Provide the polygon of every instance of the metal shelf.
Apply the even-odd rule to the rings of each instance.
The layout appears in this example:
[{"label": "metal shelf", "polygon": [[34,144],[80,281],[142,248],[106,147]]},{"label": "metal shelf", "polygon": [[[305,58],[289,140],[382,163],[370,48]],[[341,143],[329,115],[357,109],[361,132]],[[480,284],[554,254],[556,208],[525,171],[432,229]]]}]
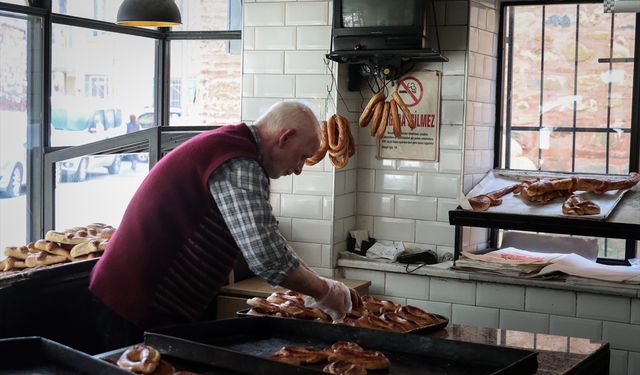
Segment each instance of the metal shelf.
[{"label": "metal shelf", "polygon": [[431,49],[414,49],[410,50],[364,50],[342,51],[333,51],[325,56],[329,59],[341,63],[366,63],[373,60],[398,59],[403,62],[412,61],[435,62],[449,62],[448,58]]}]

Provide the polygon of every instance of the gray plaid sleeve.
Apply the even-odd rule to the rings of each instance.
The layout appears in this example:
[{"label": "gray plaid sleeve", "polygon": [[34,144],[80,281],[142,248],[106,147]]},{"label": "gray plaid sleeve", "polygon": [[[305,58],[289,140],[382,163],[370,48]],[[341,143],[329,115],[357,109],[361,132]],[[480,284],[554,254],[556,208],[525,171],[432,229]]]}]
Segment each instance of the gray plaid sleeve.
[{"label": "gray plaid sleeve", "polygon": [[269,201],[269,180],[262,168],[255,160],[244,158],[234,158],[221,165],[212,175],[209,180],[210,191],[232,235],[246,260],[249,267],[254,273],[273,285],[279,284],[292,268],[299,266],[299,261],[280,232]]}]

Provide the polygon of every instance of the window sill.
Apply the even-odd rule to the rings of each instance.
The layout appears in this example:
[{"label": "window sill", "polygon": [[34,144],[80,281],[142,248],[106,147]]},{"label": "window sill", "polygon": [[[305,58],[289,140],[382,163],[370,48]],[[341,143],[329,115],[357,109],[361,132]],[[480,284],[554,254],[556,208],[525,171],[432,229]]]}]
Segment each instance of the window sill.
[{"label": "window sill", "polygon": [[[484,282],[503,284],[526,286],[594,293],[598,294],[622,296],[634,298],[640,298],[640,285],[609,282],[591,279],[569,276],[564,280],[553,280],[531,279],[456,270],[451,270],[452,261],[431,265],[426,265],[409,274],[432,277]],[[390,272],[406,274],[406,265],[386,260],[377,260],[369,259],[347,252],[341,252],[336,265],[341,268],[353,268],[384,272]],[[418,265],[409,265],[410,270]]]}]

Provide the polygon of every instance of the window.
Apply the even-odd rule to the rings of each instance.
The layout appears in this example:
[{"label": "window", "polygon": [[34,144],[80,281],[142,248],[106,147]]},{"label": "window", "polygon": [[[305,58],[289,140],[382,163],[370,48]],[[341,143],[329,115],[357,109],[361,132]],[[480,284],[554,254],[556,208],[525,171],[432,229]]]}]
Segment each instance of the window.
[{"label": "window", "polygon": [[85,86],[84,90],[85,96],[101,98],[103,99],[108,96],[108,88],[107,77],[103,75],[86,75],[85,78]]},{"label": "window", "polygon": [[636,30],[635,13],[603,13],[602,4],[583,4],[511,6],[506,8],[505,17],[506,41],[504,53],[504,71],[502,116],[505,136],[508,141],[504,145],[504,168],[586,173],[625,174],[629,172],[630,156],[631,115],[634,102],[632,96],[634,47]]},{"label": "window", "polygon": [[[505,7],[502,27],[504,32],[502,81],[501,128],[503,137],[500,162],[501,168],[580,173],[611,174],[628,174],[633,165],[637,168],[639,155],[632,153],[631,136],[638,124],[632,123],[632,112],[640,100],[633,97],[634,63],[637,53],[634,48],[638,33],[635,13],[603,13],[602,3],[563,4],[546,5],[510,5]],[[625,259],[628,240],[598,238],[600,258]]]}]

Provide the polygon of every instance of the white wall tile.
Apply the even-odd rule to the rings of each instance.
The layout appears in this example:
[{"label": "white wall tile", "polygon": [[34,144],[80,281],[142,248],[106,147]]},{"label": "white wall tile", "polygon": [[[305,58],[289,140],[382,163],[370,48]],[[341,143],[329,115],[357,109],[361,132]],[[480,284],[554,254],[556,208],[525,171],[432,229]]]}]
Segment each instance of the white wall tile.
[{"label": "white wall tile", "polygon": [[440,103],[442,104],[441,113],[441,124],[449,124],[447,125],[455,124],[459,125],[463,123],[464,105],[464,101],[454,100],[444,100]]},{"label": "white wall tile", "polygon": [[274,216],[280,216],[280,201],[281,203],[280,196],[282,195],[275,193],[271,193],[269,199],[270,203],[272,207],[272,211]]},{"label": "white wall tile", "polygon": [[439,172],[444,173],[460,173],[462,166],[462,150],[452,150],[440,149],[440,153]]},{"label": "white wall tile", "polygon": [[424,220],[436,220],[437,199],[432,197],[423,197],[411,195],[395,195],[395,217],[404,218]]},{"label": "white wall tile", "polygon": [[367,230],[370,236],[373,234],[373,216],[356,215],[356,227],[355,229]]},{"label": "white wall tile", "polygon": [[301,50],[314,49],[329,50],[331,42],[331,26],[301,26],[297,28],[297,49]]},{"label": "white wall tile", "polygon": [[630,299],[625,297],[609,296],[597,294],[578,293],[577,298],[577,317],[623,322],[626,323],[630,321]]},{"label": "white wall tile", "polygon": [[468,15],[469,3],[466,1],[446,1],[446,8],[445,23],[448,25],[468,25]]},{"label": "white wall tile", "polygon": [[563,316],[551,315],[550,318],[550,328],[549,333],[555,335],[587,338],[595,340],[600,340],[602,336],[602,321]]},{"label": "white wall tile", "polygon": [[331,239],[332,225],[331,221],[320,220],[298,219],[292,219],[292,237],[294,241],[307,242],[326,244],[331,244]]},{"label": "white wall tile", "polygon": [[251,27],[247,26],[242,29],[242,35],[243,47],[245,51],[248,50],[253,50],[255,47],[255,27]]},{"label": "white wall tile", "polygon": [[322,207],[323,201],[321,196],[298,195],[281,194],[281,216],[290,217],[316,219],[322,219]]},{"label": "white wall tile", "polygon": [[328,25],[328,2],[323,1],[321,2],[288,3],[286,5],[286,25]]},{"label": "white wall tile", "polygon": [[440,197],[449,198],[457,198],[459,187],[459,176],[451,174],[436,174],[418,173],[418,187],[417,194],[419,195]]},{"label": "white wall tile", "polygon": [[460,100],[464,100],[464,95],[465,81],[464,76],[460,75],[449,75],[442,78],[441,99]]},{"label": "white wall tile", "polygon": [[358,193],[356,198],[357,200],[356,206],[358,215],[390,216],[393,216],[394,208],[394,196],[390,194],[366,193]]},{"label": "white wall tile", "polygon": [[444,75],[464,75],[466,68],[466,55],[465,51],[442,51],[443,55],[447,57],[449,60],[447,63],[443,64],[443,68],[442,70]]},{"label": "white wall tile", "polygon": [[293,177],[293,194],[307,194],[328,195],[332,194],[333,177],[331,172],[305,172]]},{"label": "white wall tile", "polygon": [[253,79],[254,75],[252,74],[243,74],[242,85],[242,96],[245,97],[250,97],[254,96],[254,88]]},{"label": "white wall tile", "polygon": [[345,278],[357,280],[362,280],[371,281],[371,284],[369,288],[369,294],[384,294],[385,282],[385,273],[383,272],[360,269],[350,268],[344,268],[343,271]]},{"label": "white wall tile", "polygon": [[334,173],[334,193],[336,196],[345,194],[345,189],[346,171],[342,170],[339,171],[336,171],[335,175]]},{"label": "white wall tile", "polygon": [[452,316],[451,323],[470,325],[480,327],[497,328],[499,324],[499,310],[494,308],[481,307],[456,304],[452,304]]},{"label": "white wall tile", "polygon": [[626,372],[630,375],[635,374],[640,374],[640,353],[638,352],[629,352],[628,355],[628,372]]},{"label": "white wall tile", "polygon": [[285,74],[324,74],[327,72],[327,68],[324,62],[324,57],[325,51],[285,51],[285,59],[284,70]]},{"label": "white wall tile", "polygon": [[486,29],[486,23],[487,9],[482,7],[479,7],[478,10],[478,18],[477,22],[478,28],[483,30]]},{"label": "white wall tile", "polygon": [[334,197],[335,203],[335,209],[334,217],[337,219],[345,218],[346,217],[355,215],[356,211],[356,193],[350,193],[344,195],[336,196]]},{"label": "white wall tile", "polygon": [[296,96],[299,98],[325,98],[328,92],[328,88],[331,84],[331,75],[321,74],[319,75],[296,75]]},{"label": "white wall tile", "polygon": [[529,287],[526,290],[526,303],[525,307],[526,311],[546,313],[557,315],[576,316],[576,293],[571,291],[567,291]]},{"label": "white wall tile", "polygon": [[443,26],[439,27],[440,47],[443,50],[456,50],[461,51],[467,49],[467,26]]},{"label": "white wall tile", "polygon": [[307,265],[312,266],[323,266],[322,257],[322,248],[320,244],[305,243],[299,242],[289,242],[290,246],[294,249],[295,253],[299,255],[304,261]]},{"label": "white wall tile", "polygon": [[[374,146],[367,146],[361,145],[357,148],[358,158],[358,168],[371,169],[395,169],[396,164],[396,160],[384,159],[377,159],[377,148]],[[367,128],[364,129],[368,132]],[[367,135],[366,137],[371,138]]]},{"label": "white wall tile", "polygon": [[496,27],[496,25],[497,19],[495,10],[488,10],[487,13],[487,22],[486,27],[487,31],[492,32],[494,33],[498,31]]},{"label": "white wall tile", "polygon": [[324,196],[323,199],[323,217],[321,217],[325,220],[332,220],[333,218],[333,200],[332,196]]},{"label": "white wall tile", "polygon": [[413,160],[398,160],[397,167],[398,170],[405,171],[431,172],[438,172],[439,162],[429,162]]},{"label": "white wall tile", "polygon": [[322,245],[322,266],[324,267],[331,268],[335,268],[336,265],[332,258],[331,246],[329,245]]},{"label": "white wall tile", "polygon": [[538,333],[548,333],[549,325],[549,315],[545,314],[533,313],[509,310],[500,310],[500,323],[499,328],[504,329],[508,329]]},{"label": "white wall tile", "polygon": [[292,241],[292,220],[291,218],[279,217],[275,217],[278,222],[278,226],[281,233],[288,241]]},{"label": "white wall tile", "polygon": [[452,304],[443,302],[437,302],[421,300],[407,299],[407,304],[413,306],[420,308],[428,312],[437,314],[441,315],[445,317],[451,321],[452,311]]},{"label": "white wall tile", "polygon": [[412,194],[416,194],[416,173],[409,172],[387,171],[377,171],[375,175],[375,191],[381,193],[391,193]]},{"label": "white wall tile", "polygon": [[441,125],[440,132],[440,145],[441,149],[462,149],[462,138],[463,126],[459,125]]},{"label": "white wall tile", "polygon": [[478,7],[476,6],[471,5],[469,12],[470,12],[469,21],[469,26],[474,27],[478,27]]},{"label": "white wall tile", "polygon": [[636,298],[631,300],[631,323],[636,324],[640,324],[640,299]]},{"label": "white wall tile", "polygon": [[388,240],[399,241],[414,242],[415,234],[415,225],[413,220],[382,217],[374,217],[374,228],[373,237],[379,240]]},{"label": "white wall tile", "polygon": [[478,30],[478,52],[479,52],[485,55],[492,55],[493,42],[493,38],[494,34],[490,32],[483,30]]},{"label": "white wall tile", "polygon": [[476,303],[478,306],[482,306],[515,310],[523,310],[525,305],[525,288],[520,286],[498,284],[496,283],[485,283],[477,282]]},{"label": "white wall tile", "polygon": [[284,55],[282,51],[244,51],[243,64],[243,73],[261,73],[280,74],[284,72]]},{"label": "white wall tile", "polygon": [[350,170],[346,171],[345,188],[345,192],[354,192],[358,189],[356,189],[357,185],[357,178],[358,170],[354,169],[355,170]]},{"label": "white wall tile", "polygon": [[255,49],[260,50],[279,50],[296,49],[296,27],[285,27],[280,26],[276,27],[255,27]]},{"label": "white wall tile", "polygon": [[254,88],[255,96],[261,97],[282,98],[291,98],[295,96],[295,76],[287,75],[270,75],[256,74],[254,77]]},{"label": "white wall tile", "polygon": [[356,174],[357,172],[357,191],[369,192],[373,192],[375,189],[375,173],[376,173],[374,169],[366,169],[358,168]]},{"label": "white wall tile", "polygon": [[288,193],[292,193],[292,176],[290,175],[288,176],[284,176],[277,179],[270,179],[270,192]]},{"label": "white wall tile", "polygon": [[492,138],[493,133],[490,128],[486,127],[478,126],[474,126],[473,129],[474,133],[473,144],[473,148],[477,150],[481,149],[484,150],[493,149],[494,140]]},{"label": "white wall tile", "polygon": [[446,222],[423,221],[419,220],[415,223],[416,229],[416,237],[415,241],[418,243],[422,243],[449,246],[454,246],[455,238],[454,231],[455,233],[455,227]]},{"label": "white wall tile", "polygon": [[244,22],[243,26],[283,26],[285,23],[285,7],[284,3],[249,3],[244,5],[243,9],[244,15]]},{"label": "white wall tile", "polygon": [[611,349],[610,352],[610,358],[609,375],[636,375],[636,373],[631,373],[627,374],[628,352],[619,350],[615,350]]},{"label": "white wall tile", "polygon": [[459,204],[457,200],[453,199],[439,198],[437,200],[437,221],[446,222],[448,223],[449,219],[449,211],[456,209]]},{"label": "white wall tile", "polygon": [[386,273],[385,290],[385,295],[396,296],[425,300],[429,298],[429,278],[422,276],[407,275],[389,272],[390,273]]},{"label": "white wall tile", "polygon": [[475,305],[476,295],[476,283],[451,279],[431,278],[430,283],[430,301],[449,302],[458,304]]},{"label": "white wall tile", "polygon": [[242,121],[254,121],[260,116],[264,113],[273,105],[281,101],[280,99],[262,98],[242,98]]},{"label": "white wall tile", "polygon": [[611,348],[635,351],[640,351],[640,340],[637,339],[640,337],[640,326],[636,325],[627,324],[604,321],[603,324],[603,331],[602,340],[610,342]]},{"label": "white wall tile", "polygon": [[492,94],[492,81],[485,79],[480,78],[476,78],[476,100],[485,103],[489,103],[493,101],[494,97]]}]

